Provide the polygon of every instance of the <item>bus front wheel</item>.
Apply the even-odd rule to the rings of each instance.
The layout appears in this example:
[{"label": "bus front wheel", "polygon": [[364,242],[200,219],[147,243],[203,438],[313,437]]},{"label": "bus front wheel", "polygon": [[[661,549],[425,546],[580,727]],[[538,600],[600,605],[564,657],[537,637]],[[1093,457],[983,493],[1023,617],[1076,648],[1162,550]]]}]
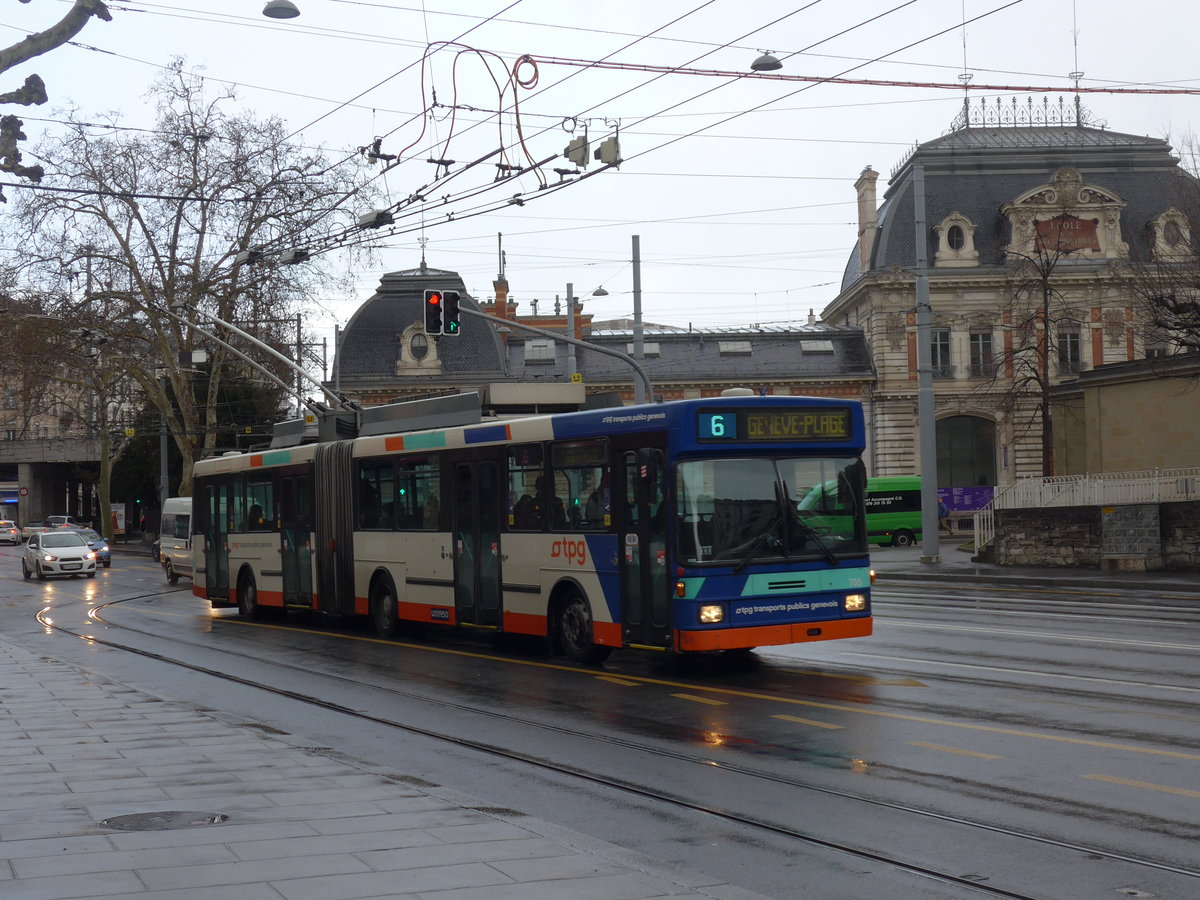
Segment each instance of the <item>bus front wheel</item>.
[{"label": "bus front wheel", "polygon": [[906,530],[899,530],[893,536],[892,545],[896,547],[909,547],[915,545],[915,536],[913,532]]},{"label": "bus front wheel", "polygon": [[381,577],[376,582],[372,589],[370,601],[370,610],[374,629],[377,635],[384,638],[394,637],[398,633],[399,625],[397,600],[394,588],[386,577]]},{"label": "bus front wheel", "polygon": [[563,653],[574,662],[586,664],[594,664],[604,661],[611,653],[611,647],[598,645],[593,642],[593,623],[588,603],[585,597],[578,591],[574,591],[563,600],[558,610],[557,623],[559,642]]},{"label": "bus front wheel", "polygon": [[252,620],[258,620],[261,616],[261,608],[258,603],[256,585],[253,575],[247,572],[238,579],[237,598],[238,612],[240,617]]}]

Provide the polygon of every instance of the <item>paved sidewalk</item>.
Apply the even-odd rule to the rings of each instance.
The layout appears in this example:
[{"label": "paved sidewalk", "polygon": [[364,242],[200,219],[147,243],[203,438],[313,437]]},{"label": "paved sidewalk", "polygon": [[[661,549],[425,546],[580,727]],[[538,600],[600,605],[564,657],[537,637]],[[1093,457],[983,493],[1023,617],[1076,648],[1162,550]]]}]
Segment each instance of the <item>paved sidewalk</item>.
[{"label": "paved sidewalk", "polygon": [[1088,568],[1014,567],[975,562],[969,537],[942,535],[939,540],[938,562],[922,562],[928,551],[920,544],[909,548],[871,547],[871,563],[877,574],[877,584],[896,581],[941,580],[1078,589],[1092,588],[1107,591],[1151,591],[1174,594],[1195,594],[1200,601],[1200,573],[1171,571],[1110,573]]},{"label": "paved sidewalk", "polygon": [[450,900],[634,900],[662,897],[750,898],[754,895],[508,811],[474,807],[470,799],[395,772],[324,755],[278,735],[227,722],[182,704],[97,676],[0,638],[0,897],[4,900],[62,900],[88,897],[187,900],[327,900],[374,897]]}]

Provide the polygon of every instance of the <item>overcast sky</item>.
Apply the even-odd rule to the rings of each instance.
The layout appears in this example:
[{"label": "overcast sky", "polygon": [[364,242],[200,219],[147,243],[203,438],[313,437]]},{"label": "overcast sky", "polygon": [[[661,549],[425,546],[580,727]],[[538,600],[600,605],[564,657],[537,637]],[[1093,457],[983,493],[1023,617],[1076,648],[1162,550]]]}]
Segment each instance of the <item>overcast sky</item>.
[{"label": "overcast sky", "polygon": [[[31,143],[53,123],[54,106],[72,102],[85,114],[117,111],[124,126],[153,125],[144,97],[147,86],[176,55],[217,82],[236,85],[239,104],[284,118],[305,145],[323,147],[337,159],[383,135],[382,151],[406,154],[381,182],[395,202],[424,187],[433,197],[493,188],[456,209],[497,207],[497,211],[449,222],[434,209],[424,217],[428,264],[460,273],[473,296],[488,300],[498,268],[497,233],[503,233],[507,278],[523,313],[537,297],[544,311],[571,281],[597,319],[630,314],[632,307],[631,236],[640,235],[644,317],[651,322],[703,326],[801,322],[834,298],[856,234],[854,181],[868,163],[880,172],[879,193],[912,144],[942,135],[961,108],[963,91],[914,86],[814,83],[749,76],[750,63],[765,49],[784,61],[778,75],[958,85],[965,66],[975,85],[1070,87],[1069,72],[1082,70],[1084,87],[1147,86],[1200,89],[1200,60],[1194,48],[1200,17],[1195,0],[854,0],[791,0],[295,0],[302,17],[281,22],[262,17],[263,0],[114,1],[111,22],[94,21],[70,45],[8,74],[7,90],[32,70],[45,78],[52,102],[24,116]],[[455,54],[468,46],[489,58],[492,76],[501,80],[523,53],[536,59],[537,85],[517,90],[525,148],[538,161],[560,152],[586,126],[594,147],[619,124],[622,166],[555,191],[541,190],[534,174],[495,184],[495,157],[441,186],[429,157],[473,160],[517,139],[510,86],[501,98],[479,54]],[[1111,130],[1176,139],[1189,132],[1200,98],[1189,95],[1121,95],[1085,94],[1084,105]],[[380,269],[359,273],[358,297],[325,297],[310,319],[319,332],[344,323],[385,273],[419,263],[419,230],[384,239]],[[0,11],[0,44],[8,45],[64,14],[70,0],[6,1]],[[551,184],[568,162],[560,158],[542,170]],[[602,60],[625,68],[584,68],[567,62]],[[421,66],[427,45],[458,41],[456,48],[441,47]],[[1013,97],[1015,92],[982,89],[971,95]],[[661,67],[748,76],[660,72]],[[435,92],[441,108],[423,120]],[[517,73],[528,81],[536,68],[526,63]],[[452,104],[460,105],[453,131],[449,119]],[[610,296],[589,297],[602,284]],[[504,204],[520,193],[524,206]],[[508,109],[497,129],[496,108]]]}]

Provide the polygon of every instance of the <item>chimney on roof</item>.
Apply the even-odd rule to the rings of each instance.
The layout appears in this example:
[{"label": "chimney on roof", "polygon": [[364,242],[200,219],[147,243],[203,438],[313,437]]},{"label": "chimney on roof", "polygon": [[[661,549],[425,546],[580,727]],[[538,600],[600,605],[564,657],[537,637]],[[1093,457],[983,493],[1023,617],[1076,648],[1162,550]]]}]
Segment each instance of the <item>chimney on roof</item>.
[{"label": "chimney on roof", "polygon": [[807,325],[811,326],[815,325],[817,321],[814,312],[814,310],[810,308],[808,315]]},{"label": "chimney on roof", "polygon": [[859,255],[859,270],[864,273],[869,270],[873,247],[878,227],[876,184],[878,174],[868,165],[862,172],[854,186],[857,192]]}]

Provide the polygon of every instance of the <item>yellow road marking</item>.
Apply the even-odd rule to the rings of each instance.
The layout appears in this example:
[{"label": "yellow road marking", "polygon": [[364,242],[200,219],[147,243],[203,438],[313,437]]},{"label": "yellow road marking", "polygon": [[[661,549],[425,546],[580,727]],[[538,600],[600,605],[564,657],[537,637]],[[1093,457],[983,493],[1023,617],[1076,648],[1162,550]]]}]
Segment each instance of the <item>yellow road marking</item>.
[{"label": "yellow road marking", "polygon": [[728,705],[726,701],[710,698],[681,693],[674,693],[671,696],[681,699],[709,705]]},{"label": "yellow road marking", "polygon": [[775,715],[771,718],[792,722],[833,730],[840,729],[845,726],[786,715]]},{"label": "yellow road marking", "polygon": [[996,760],[1003,759],[1003,756],[937,744],[926,742],[918,741],[908,743],[912,746],[925,748],[983,759]]},{"label": "yellow road marking", "polygon": [[1095,774],[1083,775],[1084,778],[1126,786],[1141,788],[1194,798],[1200,798],[1200,791],[1174,787],[1145,782]]},{"label": "yellow road marking", "polygon": [[[762,694],[735,689],[691,684],[655,678],[634,676],[642,684],[701,691],[707,693],[817,709],[824,709],[950,728],[1020,737],[1078,746],[1085,746],[1176,759],[1200,761],[1200,754],[1141,747],[1126,744],[1061,735],[1045,734],[1018,729],[957,722],[931,717],[867,709],[860,705],[847,705]],[[341,639],[383,644],[432,653],[436,653],[595,676],[595,670],[560,664],[515,659],[483,653],[324,631],[258,623],[232,618],[222,618],[215,621],[252,627],[306,634],[318,634]]]},{"label": "yellow road marking", "polygon": [[603,681],[624,686],[640,686],[641,682],[609,675],[597,676],[597,680]]}]

